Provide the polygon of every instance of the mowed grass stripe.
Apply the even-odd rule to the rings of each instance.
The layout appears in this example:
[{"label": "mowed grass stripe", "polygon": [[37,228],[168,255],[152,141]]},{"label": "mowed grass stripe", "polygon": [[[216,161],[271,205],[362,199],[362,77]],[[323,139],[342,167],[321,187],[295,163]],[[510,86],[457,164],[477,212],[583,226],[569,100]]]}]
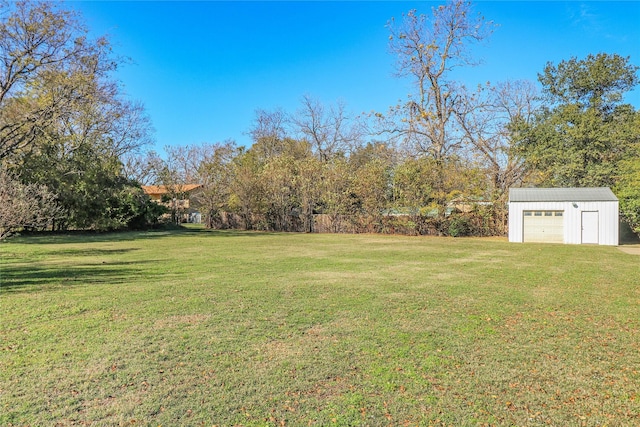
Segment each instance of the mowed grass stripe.
[{"label": "mowed grass stripe", "polygon": [[639,425],[640,347],[640,259],[611,247],[510,244],[500,239],[463,239],[360,235],[339,235],[220,232],[193,229],[185,231],[21,238],[0,245],[0,425],[316,425]]}]

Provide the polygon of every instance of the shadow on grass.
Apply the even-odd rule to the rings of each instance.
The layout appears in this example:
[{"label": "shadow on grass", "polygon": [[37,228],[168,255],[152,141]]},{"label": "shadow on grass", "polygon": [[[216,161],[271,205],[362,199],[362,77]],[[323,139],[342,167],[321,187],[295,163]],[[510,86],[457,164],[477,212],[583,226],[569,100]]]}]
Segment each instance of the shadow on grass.
[{"label": "shadow on grass", "polygon": [[[49,288],[76,286],[89,286],[107,284],[111,285],[128,284],[138,275],[144,271],[140,268],[135,268],[142,264],[159,263],[159,260],[147,260],[143,261],[130,261],[102,262],[98,261],[91,263],[76,264],[72,266],[61,266],[3,265],[0,277],[0,295],[6,292],[34,292]],[[149,275],[149,270],[144,270],[145,274]]]},{"label": "shadow on grass", "polygon": [[209,235],[223,237],[254,237],[278,235],[297,234],[302,234],[304,233],[292,232],[280,232],[256,230],[246,230],[224,229],[225,230],[217,229],[193,228],[184,228],[181,233],[198,234]]},{"label": "shadow on grass", "polygon": [[46,256],[50,255],[59,256],[80,257],[84,256],[97,258],[98,257],[102,257],[114,255],[120,255],[128,253],[139,250],[138,248],[109,249],[88,248],[75,248],[71,249],[57,249],[49,251],[41,252],[39,254]]},{"label": "shadow on grass", "polygon": [[181,230],[155,230],[151,231],[136,231],[106,232],[102,233],[81,231],[61,232],[48,232],[26,233],[11,238],[6,243],[13,242],[23,244],[54,244],[77,243],[116,242],[139,240],[154,239],[168,236],[174,234],[178,234],[184,232]]},{"label": "shadow on grass", "polygon": [[12,238],[6,242],[14,242],[22,244],[55,244],[78,243],[117,242],[140,240],[148,240],[171,236],[181,236],[179,235],[191,236],[195,234],[212,235],[223,237],[254,237],[279,234],[278,232],[258,231],[232,230],[217,230],[207,229],[201,226],[196,227],[192,226],[186,227],[179,226],[165,229],[157,229],[146,231],[136,231],[102,232],[104,233],[81,231],[53,232],[42,232],[26,233]]}]

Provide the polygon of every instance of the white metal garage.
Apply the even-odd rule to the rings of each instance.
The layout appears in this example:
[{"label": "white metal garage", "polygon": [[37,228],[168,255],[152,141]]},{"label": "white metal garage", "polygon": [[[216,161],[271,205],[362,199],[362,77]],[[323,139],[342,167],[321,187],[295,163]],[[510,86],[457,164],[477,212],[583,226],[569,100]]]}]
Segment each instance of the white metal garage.
[{"label": "white metal garage", "polygon": [[618,200],[608,187],[599,188],[511,188],[509,195],[509,242],[544,242],[580,244],[618,245]]}]

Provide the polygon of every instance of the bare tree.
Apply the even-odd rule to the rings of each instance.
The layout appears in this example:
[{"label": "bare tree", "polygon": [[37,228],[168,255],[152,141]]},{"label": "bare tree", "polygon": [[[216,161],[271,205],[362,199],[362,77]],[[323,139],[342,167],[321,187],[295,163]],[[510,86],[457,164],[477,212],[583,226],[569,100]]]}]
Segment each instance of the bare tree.
[{"label": "bare tree", "polygon": [[312,146],[314,152],[321,161],[327,161],[340,153],[348,153],[358,141],[360,137],[359,128],[353,119],[349,117],[346,111],[346,105],[340,101],[334,106],[327,108],[319,101],[306,94],[302,99],[302,106],[290,120],[300,137],[306,139]]},{"label": "bare tree", "polygon": [[142,153],[136,152],[128,153],[122,156],[123,168],[123,172],[126,177],[142,185],[151,185],[158,184],[160,180],[159,176],[164,167],[164,162],[160,157],[158,153],[154,151],[149,151]]},{"label": "bare tree", "polygon": [[266,159],[281,154],[284,148],[283,142],[287,136],[287,128],[288,121],[287,114],[280,108],[270,111],[259,109],[254,112],[256,116],[249,132],[254,142],[254,146],[261,158]]},{"label": "bare tree", "polygon": [[55,195],[49,192],[46,187],[32,184],[25,185],[9,174],[4,168],[0,168],[0,223],[0,241],[23,229],[29,228],[34,229],[42,229],[51,224],[61,212],[57,206]]},{"label": "bare tree", "polygon": [[538,106],[536,89],[534,83],[527,81],[509,81],[493,86],[480,87],[474,92],[460,92],[460,99],[456,113],[458,123],[463,132],[464,140],[470,148],[470,154],[487,172],[492,191],[491,198],[505,202],[509,187],[520,183],[525,179],[527,171],[523,158],[518,154],[515,146],[517,139],[515,123],[530,123]]},{"label": "bare tree", "polygon": [[128,153],[133,152],[152,143],[153,128],[149,117],[146,112],[142,103],[121,99],[116,92],[104,99],[102,104],[93,107],[101,110],[95,115],[94,125],[95,133],[104,144],[104,148],[107,153],[115,157],[121,157]]},{"label": "bare tree", "polygon": [[206,145],[198,146],[195,145],[191,146],[165,146],[166,158],[160,165],[160,169],[157,174],[159,184],[164,186],[166,191],[165,196],[168,200],[173,222],[178,222],[180,217],[185,213],[186,205],[182,202],[187,198],[188,188],[188,184],[201,184],[199,181],[200,178],[199,171],[207,156],[207,150]]},{"label": "bare tree", "polygon": [[405,102],[391,108],[388,116],[378,115],[379,123],[383,125],[382,132],[387,132],[402,140],[411,155],[432,157],[436,171],[436,178],[432,184],[439,213],[443,215],[449,195],[446,190],[448,160],[459,156],[464,142],[461,132],[455,118],[462,90],[461,85],[452,79],[451,72],[458,68],[477,64],[470,54],[470,46],[485,39],[491,33],[491,23],[485,22],[481,16],[473,14],[470,3],[462,0],[453,0],[433,9],[430,18],[411,9],[398,24],[393,19],[389,23],[391,52],[396,55],[398,76],[412,78],[416,92]]},{"label": "bare tree", "polygon": [[490,25],[480,16],[472,14],[470,3],[459,0],[454,0],[433,9],[431,18],[414,10],[409,11],[398,25],[393,19],[389,23],[391,52],[396,55],[398,75],[402,77],[408,76],[413,79],[417,91],[407,102],[392,109],[392,113],[401,117],[396,128],[389,130],[403,137],[407,143],[420,153],[424,153],[438,160],[454,153],[461,145],[461,141],[455,129],[454,114],[459,94],[459,85],[451,79],[450,72],[459,67],[477,65],[469,53],[470,44],[484,39],[490,32]]},{"label": "bare tree", "polygon": [[163,184],[168,185],[180,185],[197,183],[198,179],[198,170],[202,162],[205,155],[205,151],[202,146],[165,146],[165,150],[167,154],[165,162],[166,170],[163,177]]}]

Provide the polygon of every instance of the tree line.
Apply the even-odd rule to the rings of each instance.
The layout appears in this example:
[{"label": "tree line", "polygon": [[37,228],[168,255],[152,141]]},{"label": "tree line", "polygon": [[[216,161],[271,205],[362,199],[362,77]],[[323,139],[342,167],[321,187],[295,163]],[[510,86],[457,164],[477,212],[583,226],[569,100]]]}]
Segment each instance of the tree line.
[{"label": "tree line", "polygon": [[[494,24],[473,12],[471,3],[453,0],[423,15],[414,10],[388,23],[390,48],[396,59],[398,76],[412,80],[415,92],[386,111],[352,116],[344,103],[324,104],[312,96],[304,95],[296,112],[257,110],[249,131],[254,143],[249,147],[239,146],[232,141],[166,148],[166,157],[144,151],[151,126],[140,105],[126,101],[110,77],[118,63],[105,39],[89,41],[75,14],[51,4],[18,3],[1,20],[0,39],[3,64],[0,99],[0,188],[14,188],[14,194],[33,194],[32,212],[43,212],[27,226],[41,227],[111,229],[152,223],[161,212],[141,191],[140,184],[164,184],[177,199],[183,184],[196,183],[203,186],[191,199],[204,215],[206,226],[289,231],[376,232],[453,235],[501,235],[506,233],[506,203],[510,186],[611,186],[619,198],[623,216],[636,232],[640,232],[640,113],[624,102],[624,94],[638,85],[637,66],[617,54],[600,53],[546,65],[537,77],[541,92],[533,82],[511,81],[468,88],[452,76],[457,68],[474,66],[473,45],[489,37]],[[35,29],[30,23],[49,20]],[[31,47],[31,40],[46,41]]]},{"label": "tree line", "polygon": [[134,152],[150,142],[151,125],[142,105],[128,100],[113,74],[126,60],[115,55],[107,38],[92,39],[78,14],[58,3],[21,1],[0,3],[0,197],[0,239],[22,229],[85,229],[108,230],[146,223],[159,215],[157,206],[150,204],[139,185],[124,174],[121,159],[128,153]]}]

